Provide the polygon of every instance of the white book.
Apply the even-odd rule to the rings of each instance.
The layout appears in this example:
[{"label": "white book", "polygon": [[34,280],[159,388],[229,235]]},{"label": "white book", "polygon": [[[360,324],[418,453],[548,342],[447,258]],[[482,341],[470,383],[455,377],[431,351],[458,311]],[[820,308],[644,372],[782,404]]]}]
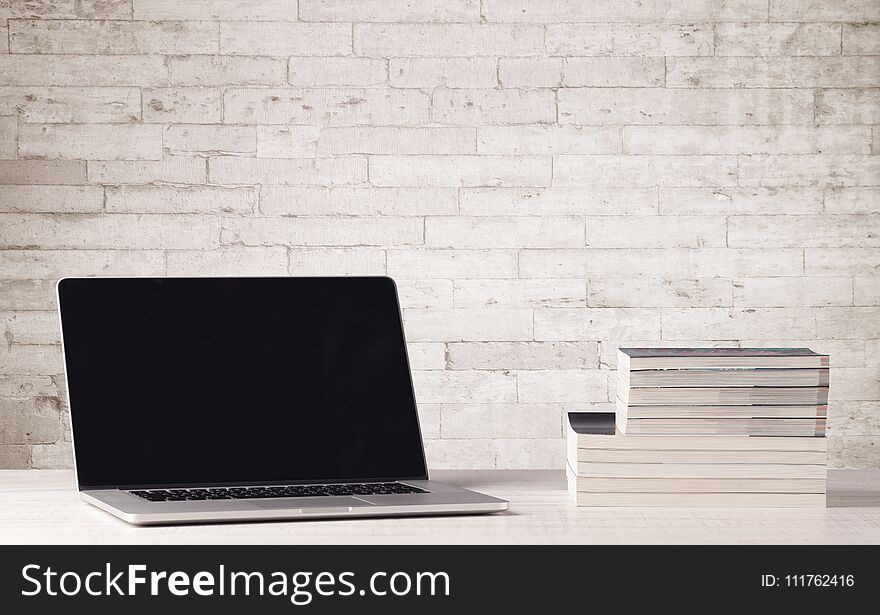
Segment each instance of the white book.
[{"label": "white book", "polygon": [[618,370],[666,369],[723,368],[827,368],[829,364],[829,357],[812,351],[806,348],[789,348],[783,349],[757,348],[620,348],[618,354]]},{"label": "white book", "polygon": [[577,471],[582,463],[688,463],[705,464],[718,463],[797,464],[808,464],[821,465],[826,463],[826,451],[777,451],[755,450],[655,450],[651,449],[643,450],[591,448],[573,448],[567,458],[569,464]]},{"label": "white book", "polygon": [[829,383],[829,368],[813,369],[763,369],[663,369],[634,371],[618,369],[618,387],[827,387]]},{"label": "white book", "polygon": [[578,463],[577,477],[654,478],[725,478],[748,479],[760,478],[793,479],[817,479],[824,480],[826,476],[826,465],[792,464],[761,464],[731,463],[709,464],[685,463]]},{"label": "white book", "polygon": [[628,405],[617,399],[617,411],[623,413],[627,419],[646,418],[690,418],[694,419],[713,418],[825,418],[827,414],[827,405],[803,405],[799,406],[777,405],[732,406],[710,405],[703,406],[687,405],[657,405],[653,406],[639,405]]},{"label": "white book", "polygon": [[618,398],[628,405],[826,405],[828,400],[828,387],[677,387],[673,388],[663,387],[618,387]]}]

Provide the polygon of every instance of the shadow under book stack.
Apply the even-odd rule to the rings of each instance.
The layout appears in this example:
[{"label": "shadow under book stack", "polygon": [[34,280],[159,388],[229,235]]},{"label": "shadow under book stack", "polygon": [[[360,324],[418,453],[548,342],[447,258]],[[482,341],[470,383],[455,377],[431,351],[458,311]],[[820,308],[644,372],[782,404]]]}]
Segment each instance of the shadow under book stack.
[{"label": "shadow under book stack", "polygon": [[825,435],[828,393],[829,357],[806,349],[643,349],[619,350],[616,413],[570,413],[567,434],[567,470],[569,491],[578,506],[688,506],[825,507],[827,445]]}]

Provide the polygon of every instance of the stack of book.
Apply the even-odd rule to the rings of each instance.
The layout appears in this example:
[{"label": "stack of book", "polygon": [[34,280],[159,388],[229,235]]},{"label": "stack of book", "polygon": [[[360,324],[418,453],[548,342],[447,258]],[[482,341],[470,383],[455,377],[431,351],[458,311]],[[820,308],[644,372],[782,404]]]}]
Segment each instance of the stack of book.
[{"label": "stack of book", "polygon": [[828,357],[805,349],[620,349],[618,367],[617,413],[569,414],[567,461],[570,491],[578,506],[825,506],[826,448],[825,430],[828,392]]}]

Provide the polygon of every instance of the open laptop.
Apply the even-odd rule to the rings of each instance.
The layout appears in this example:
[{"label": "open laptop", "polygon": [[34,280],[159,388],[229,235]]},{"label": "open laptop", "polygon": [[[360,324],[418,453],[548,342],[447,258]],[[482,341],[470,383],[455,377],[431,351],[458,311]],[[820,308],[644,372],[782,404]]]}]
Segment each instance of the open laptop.
[{"label": "open laptop", "polygon": [[78,487],[82,499],[128,522],[138,524],[475,513],[507,510],[507,501],[429,481],[395,284],[386,277],[340,277],[336,278],[64,278],[57,284]]}]

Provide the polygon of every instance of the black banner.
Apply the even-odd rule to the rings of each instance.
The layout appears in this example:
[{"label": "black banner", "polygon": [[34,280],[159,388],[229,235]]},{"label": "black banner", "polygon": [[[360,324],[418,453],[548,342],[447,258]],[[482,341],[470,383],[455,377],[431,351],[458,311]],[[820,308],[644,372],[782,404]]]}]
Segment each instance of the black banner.
[{"label": "black banner", "polygon": [[581,612],[612,606],[626,608],[648,603],[692,610],[766,607],[828,609],[880,602],[880,548],[863,546],[722,547],[718,546],[398,546],[197,546],[20,546],[0,548],[0,603],[6,613],[56,612],[60,608],[88,609],[90,613],[176,613],[201,608],[230,612],[254,608],[260,613],[335,613],[360,607],[391,613],[451,613],[450,609],[506,609],[513,613],[545,613],[550,609],[574,608]]}]

